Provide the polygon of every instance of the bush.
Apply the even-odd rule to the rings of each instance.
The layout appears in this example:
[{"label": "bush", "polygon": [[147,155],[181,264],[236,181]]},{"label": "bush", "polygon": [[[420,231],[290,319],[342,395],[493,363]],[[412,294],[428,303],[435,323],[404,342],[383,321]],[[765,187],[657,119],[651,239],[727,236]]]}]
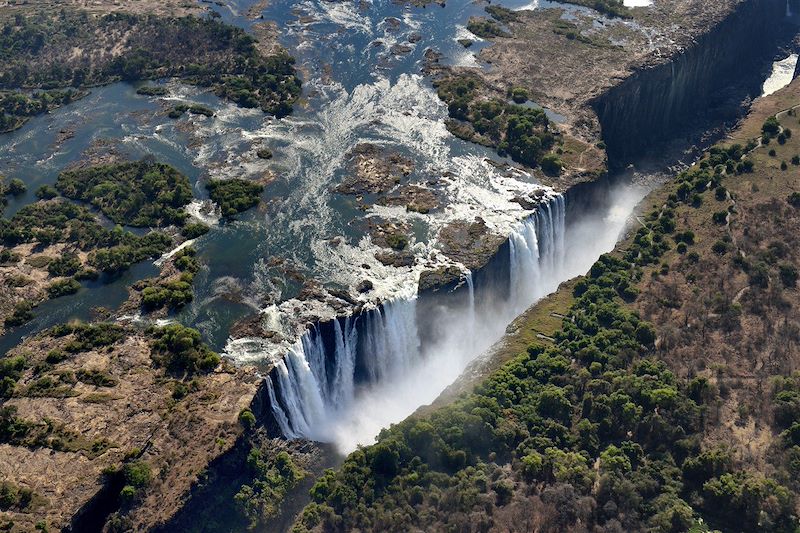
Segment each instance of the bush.
[{"label": "bush", "polygon": [[181,232],[184,237],[189,240],[195,239],[205,234],[210,230],[209,226],[203,223],[189,223],[191,224],[186,224],[182,227]]},{"label": "bush", "polygon": [[219,206],[224,217],[230,218],[257,205],[260,200],[260,196],[263,191],[263,186],[243,179],[234,178],[225,180],[211,180],[206,185],[211,200]]},{"label": "bush", "polygon": [[46,200],[56,198],[58,195],[58,191],[53,187],[49,185],[42,185],[35,191],[35,195],[40,199]]},{"label": "bush", "polygon": [[123,339],[126,335],[124,328],[116,324],[99,322],[101,323],[95,323],[74,322],[55,326],[49,330],[50,335],[57,338],[69,335],[74,335],[74,339],[67,343],[63,348],[70,353],[76,353],[88,351],[97,348],[110,346]]},{"label": "bush", "polygon": [[407,236],[401,233],[392,233],[386,236],[386,242],[389,247],[395,250],[399,251],[404,249],[409,245],[409,240]]},{"label": "bush", "polygon": [[54,299],[63,296],[77,293],[81,286],[79,282],[73,278],[67,278],[67,279],[55,281],[48,286],[46,290],[50,299]]},{"label": "bush", "polygon": [[243,409],[240,413],[238,418],[241,424],[246,428],[251,428],[255,426],[256,422],[256,417],[250,409]]},{"label": "bush", "polygon": [[10,182],[7,188],[7,193],[13,196],[19,196],[27,192],[27,187],[23,181],[17,178],[13,178]]},{"label": "bush", "polygon": [[207,372],[213,370],[220,362],[220,357],[204,344],[199,331],[177,324],[171,324],[161,328],[148,328],[148,333],[153,339],[151,347],[151,355],[156,363],[174,372]]},{"label": "bush", "polygon": [[560,174],[563,167],[562,161],[554,154],[547,154],[542,158],[541,163],[542,170],[547,174],[552,176],[556,176]]},{"label": "bush", "polygon": [[796,287],[798,279],[798,272],[797,268],[793,265],[789,264],[784,264],[779,266],[779,276],[783,285],[788,288],[792,288]]},{"label": "bush", "polygon": [[527,102],[530,98],[528,90],[522,87],[515,87],[510,90],[512,99],[515,103],[520,104]]},{"label": "bush", "polygon": [[4,323],[6,327],[14,327],[19,326],[31,321],[35,316],[32,311],[32,307],[30,303],[25,301],[16,303],[12,314],[5,319]]},{"label": "bush", "polygon": [[81,269],[82,265],[77,255],[73,252],[66,252],[61,256],[56,258],[48,263],[47,267],[48,271],[51,275],[61,277],[74,275]]}]

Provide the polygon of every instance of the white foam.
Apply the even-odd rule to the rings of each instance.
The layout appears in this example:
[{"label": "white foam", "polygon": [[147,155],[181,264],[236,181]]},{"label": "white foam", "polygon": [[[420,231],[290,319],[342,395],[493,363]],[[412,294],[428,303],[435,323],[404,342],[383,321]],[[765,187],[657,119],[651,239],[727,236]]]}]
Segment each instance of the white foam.
[{"label": "white foam", "polygon": [[798,61],[798,54],[792,54],[784,59],[773,63],[773,69],[768,79],[764,82],[761,96],[767,96],[774,93],[790,84],[794,78],[795,71]]}]

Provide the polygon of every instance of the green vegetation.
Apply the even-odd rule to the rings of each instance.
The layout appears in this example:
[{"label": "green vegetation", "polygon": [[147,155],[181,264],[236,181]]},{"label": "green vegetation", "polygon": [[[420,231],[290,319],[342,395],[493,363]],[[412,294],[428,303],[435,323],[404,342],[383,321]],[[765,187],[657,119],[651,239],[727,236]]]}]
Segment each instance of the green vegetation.
[{"label": "green vegetation", "polygon": [[139,227],[158,226],[172,224],[182,225],[188,216],[182,208],[192,200],[191,186],[187,177],[172,167],[146,158],[138,162],[127,162],[109,165],[97,166],[62,172],[59,176],[56,185],[57,189],[66,197],[91,203],[115,223]]},{"label": "green vegetation", "polygon": [[33,500],[34,494],[31,489],[20,487],[8,481],[2,481],[0,484],[0,511],[7,511],[11,509],[22,510],[28,507]]},{"label": "green vegetation", "polygon": [[248,523],[248,530],[256,530],[264,524],[266,520],[278,514],[279,506],[289,490],[305,477],[306,473],[294,463],[290,455],[285,451],[281,451],[276,454],[267,449],[254,448],[250,450],[247,460],[247,467],[252,478],[251,482],[242,486],[234,498],[237,509],[246,519]]},{"label": "green vegetation", "polygon": [[220,362],[220,357],[207,346],[202,340],[200,333],[196,330],[177,324],[171,324],[161,328],[151,328],[147,330],[148,335],[153,338],[151,353],[153,360],[159,365],[165,367],[172,372],[181,373],[208,372],[213,370]]},{"label": "green vegetation", "polygon": [[[497,98],[486,100],[479,97],[481,83],[476,77],[468,75],[460,75],[439,79],[435,83],[439,97],[448,104],[449,116],[455,120],[448,121],[448,129],[454,134],[464,139],[496,148],[500,155],[508,155],[515,161],[533,167],[539,165],[545,155],[557,142],[556,132],[551,130],[551,124],[543,110],[508,103]],[[548,171],[555,173],[560,172],[560,165],[553,165],[551,161],[548,165]],[[514,88],[512,94],[516,91],[518,98],[527,97],[522,88]]]},{"label": "green vegetation", "polygon": [[498,21],[506,24],[511,22],[515,22],[519,20],[519,14],[516,12],[498,5],[490,5],[485,7],[485,11],[493,18]]},{"label": "green vegetation", "polygon": [[250,409],[243,409],[240,413],[238,418],[240,422],[245,428],[249,429],[254,427],[256,423],[256,417]]},{"label": "green vegetation", "polygon": [[184,225],[181,229],[181,234],[188,240],[195,239],[201,236],[206,234],[211,229],[206,224],[202,223],[189,223]]},{"label": "green vegetation", "polygon": [[24,207],[10,219],[0,219],[0,242],[7,246],[28,242],[33,242],[47,245],[62,242],[73,244],[83,251],[90,251],[88,264],[99,271],[111,274],[122,272],[135,263],[148,258],[157,257],[169,248],[173,240],[161,232],[151,232],[139,237],[118,227],[109,230],[102,227],[94,215],[85,208],[63,200],[38,202]]},{"label": "green vegetation", "polygon": [[52,337],[57,338],[64,337],[70,335],[73,337],[64,345],[63,349],[69,353],[79,353],[110,346],[127,337],[124,328],[118,325],[109,323],[95,323],[74,322],[55,326],[50,329],[49,333]]},{"label": "green vegetation", "polygon": [[13,178],[7,185],[3,187],[3,195],[19,196],[23,194],[27,191],[27,187],[21,179]]},{"label": "green vegetation", "polygon": [[405,249],[408,245],[409,241],[408,237],[404,234],[400,233],[392,233],[386,236],[386,241],[387,245],[391,248],[399,251]]},{"label": "green vegetation", "polygon": [[516,104],[522,104],[528,101],[530,97],[529,91],[523,87],[514,87],[509,90],[509,95]]},{"label": "green vegetation", "polygon": [[17,303],[16,302],[13,312],[4,321],[5,327],[16,327],[31,321],[35,316],[32,310],[32,305],[26,301],[22,301]]},{"label": "green vegetation", "polygon": [[479,37],[485,39],[490,39],[498,37],[510,37],[511,35],[503,29],[495,21],[476,17],[473,17],[468,21],[467,28],[470,32]]},{"label": "green vegetation", "polygon": [[224,217],[230,218],[257,205],[260,200],[260,196],[264,189],[262,185],[238,178],[218,180],[210,180],[206,185],[211,200],[219,206]]},{"label": "green vegetation", "polygon": [[15,197],[23,194],[27,191],[27,187],[22,180],[15,178],[6,183],[4,177],[0,174],[0,212],[1,214],[7,203],[7,197],[11,196]]},{"label": "green vegetation", "polygon": [[[95,17],[86,12],[63,10],[57,13],[40,12],[29,16],[18,16],[0,28],[0,60],[5,64],[0,79],[0,88],[37,87],[48,89],[63,87],[81,87],[108,83],[119,80],[132,81],[176,76],[189,83],[213,89],[216,94],[245,107],[259,107],[266,112],[278,116],[288,115],[300,93],[300,81],[293,66],[295,60],[282,51],[266,57],[259,52],[252,37],[243,30],[210,18],[183,17],[179,18],[116,13]],[[121,53],[108,53],[118,42],[97,36],[126,35]],[[76,56],[71,53],[76,48],[85,52]]]},{"label": "green vegetation", "polygon": [[146,286],[142,291],[142,305],[145,311],[152,311],[166,306],[171,310],[179,309],[193,300],[193,294],[192,283],[199,266],[195,258],[195,250],[188,246],[176,254],[174,258],[174,265],[182,273],[178,278]]},{"label": "green vegetation", "polygon": [[49,185],[41,185],[35,192],[37,198],[44,200],[53,199],[58,196],[58,191],[53,187]]},{"label": "green vegetation", "polygon": [[124,484],[120,494],[123,500],[131,500],[138,496],[151,483],[152,477],[151,467],[144,461],[139,460],[127,463],[122,468],[122,475],[124,480]]},{"label": "green vegetation", "polygon": [[0,398],[6,398],[11,397],[14,391],[17,381],[22,377],[22,373],[26,366],[26,360],[24,356],[18,355],[11,357],[5,357],[0,360]]},{"label": "green vegetation", "polygon": [[91,458],[95,457],[105,452],[112,445],[107,440],[88,441],[80,435],[54,423],[50,419],[45,419],[39,422],[30,421],[17,416],[17,406],[0,406],[0,443],[5,443],[17,446],[23,446],[33,449],[44,447],[59,451],[77,452],[82,451]]},{"label": "green vegetation", "polygon": [[257,150],[256,154],[258,158],[262,159],[267,160],[271,159],[273,157],[273,153],[270,149],[265,147],[258,150]]},{"label": "green vegetation", "polygon": [[24,125],[31,117],[42,114],[69,103],[84,96],[86,93],[76,91],[70,89],[62,91],[58,90],[39,91],[28,94],[10,91],[0,91],[0,133],[6,133],[17,129]]},{"label": "green vegetation", "polygon": [[630,17],[630,10],[624,6],[623,0],[564,0],[564,2],[590,8],[592,8],[601,13],[611,17],[628,18]]},{"label": "green vegetation", "polygon": [[73,252],[65,252],[65,253],[49,262],[47,266],[47,270],[51,275],[63,277],[66,276],[72,276],[78,273],[82,269],[82,264],[77,254]]},{"label": "green vegetation", "polygon": [[[742,471],[729,449],[702,445],[708,413],[719,404],[717,388],[705,377],[679,378],[652,357],[658,335],[654,326],[641,320],[625,303],[638,299],[644,268],[655,264],[654,275],[665,275],[671,269],[659,259],[674,246],[695,246],[696,234],[688,229],[678,230],[677,208],[694,210],[694,196],[719,187],[726,176],[753,171],[740,145],[714,149],[697,165],[682,173],[669,200],[643,217],[644,225],[618,254],[602,256],[573,288],[574,302],[550,346],[533,345],[452,404],[406,420],[380,433],[377,444],[354,451],[337,471],[327,471],[311,489],[312,503],[305,509],[293,531],[406,530],[485,530],[501,524],[504,530],[527,530],[534,522],[541,531],[564,531],[579,528],[596,531],[639,530],[666,531],[794,531],[798,526],[795,497],[786,485],[795,478],[800,450],[800,408],[800,378],[780,381],[775,387],[775,421],[784,432],[790,476],[772,479],[751,469]],[[730,322],[724,309],[717,309],[716,327],[726,332]],[[786,268],[787,282],[796,281],[796,271]],[[773,254],[778,259],[785,252],[774,247]]]},{"label": "green vegetation", "polygon": [[137,89],[136,93],[140,95],[147,96],[165,96],[169,94],[169,90],[165,87],[159,86],[142,86]]},{"label": "green vegetation", "polygon": [[198,114],[210,117],[214,116],[214,111],[208,107],[196,104],[180,104],[175,106],[169,111],[168,116],[173,119],[179,119],[184,113],[188,112],[192,114]]},{"label": "green vegetation", "polygon": [[77,293],[81,286],[79,282],[73,278],[68,278],[63,280],[58,280],[51,283],[46,289],[49,298],[54,299],[63,296]]}]

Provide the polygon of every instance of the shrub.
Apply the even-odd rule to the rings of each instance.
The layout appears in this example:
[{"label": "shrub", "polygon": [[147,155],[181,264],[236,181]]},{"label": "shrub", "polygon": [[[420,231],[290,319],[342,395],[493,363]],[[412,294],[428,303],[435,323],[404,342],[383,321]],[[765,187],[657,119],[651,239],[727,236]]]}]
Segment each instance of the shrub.
[{"label": "shrub", "polygon": [[260,200],[260,196],[263,191],[263,186],[243,179],[234,178],[225,180],[211,180],[206,185],[210,197],[220,208],[224,217],[230,218],[257,205]]},{"label": "shrub", "polygon": [[798,277],[798,270],[794,265],[790,264],[782,264],[779,268],[779,276],[783,285],[788,288],[792,288],[797,285]]},{"label": "shrub", "polygon": [[529,94],[528,90],[522,87],[515,87],[511,89],[511,94],[512,100],[516,103],[520,104],[524,103],[529,100]]},{"label": "shrub", "polygon": [[241,424],[246,428],[251,428],[255,426],[256,422],[256,417],[250,409],[243,409],[240,413],[238,418]]},{"label": "shrub", "polygon": [[189,223],[191,224],[186,224],[182,227],[181,232],[186,239],[191,240],[199,237],[207,233],[211,229],[206,224],[202,223]]},{"label": "shrub", "polygon": [[74,275],[81,269],[82,265],[77,255],[73,252],[66,252],[61,256],[56,258],[48,263],[47,267],[48,271],[51,275],[61,277]]},{"label": "shrub", "polygon": [[197,330],[177,324],[171,324],[161,328],[148,328],[148,333],[153,339],[151,347],[151,355],[156,363],[174,372],[207,372],[212,370],[220,363],[220,357],[204,344],[200,334]]},{"label": "shrub", "polygon": [[399,251],[404,249],[409,245],[409,240],[407,236],[401,233],[392,233],[386,236],[386,242],[389,247],[395,250]]},{"label": "shrub", "polygon": [[27,191],[27,187],[23,181],[17,178],[13,178],[10,182],[7,188],[7,192],[13,196],[19,196],[23,194]]},{"label": "shrub", "polygon": [[77,293],[81,286],[79,282],[73,278],[68,278],[63,280],[59,280],[52,283],[46,288],[49,298],[52,299]]},{"label": "shrub", "polygon": [[562,161],[554,154],[546,154],[542,159],[540,163],[543,171],[548,175],[555,176],[560,174],[563,167]]},{"label": "shrub", "polygon": [[6,327],[14,327],[19,326],[31,321],[35,316],[32,311],[32,307],[30,303],[24,301],[16,303],[12,314],[5,319],[4,323]]},{"label": "shrub", "polygon": [[58,196],[58,191],[53,187],[49,185],[42,185],[35,191],[35,195],[40,199],[46,200],[48,199],[52,199]]}]

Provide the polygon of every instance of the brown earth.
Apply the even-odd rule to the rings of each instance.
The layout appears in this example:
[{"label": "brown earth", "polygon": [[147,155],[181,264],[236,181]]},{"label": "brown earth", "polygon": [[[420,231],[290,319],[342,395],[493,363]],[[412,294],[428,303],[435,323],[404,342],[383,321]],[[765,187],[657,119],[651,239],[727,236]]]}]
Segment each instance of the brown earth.
[{"label": "brown earth", "polygon": [[364,143],[355,147],[348,155],[347,167],[349,174],[340,185],[336,186],[336,191],[343,194],[356,195],[370,194],[387,192],[398,184],[414,170],[414,164],[412,160],[398,153],[377,145]]},{"label": "brown earth", "polygon": [[0,336],[5,332],[4,321],[13,313],[15,305],[20,302],[27,302],[34,306],[47,299],[46,288],[52,283],[66,278],[51,275],[46,267],[51,260],[61,257],[65,251],[74,251],[86,268],[87,253],[78,250],[66,243],[58,243],[46,246],[36,243],[24,243],[13,247],[0,246],[0,251],[7,250],[17,255],[17,260],[0,264]]},{"label": "brown earth", "polygon": [[[71,337],[53,338],[43,335],[25,342],[10,353],[26,357],[26,369],[13,397],[3,405],[18,408],[17,417],[34,422],[45,421],[63,436],[61,445],[29,447],[0,444],[0,479],[13,481],[17,486],[31,489],[36,496],[37,506],[0,513],[0,520],[14,522],[13,531],[31,531],[34,524],[43,522],[51,529],[61,529],[105,487],[104,470],[117,468],[126,461],[143,461],[150,467],[152,479],[146,493],[129,504],[124,520],[134,531],[146,530],[171,518],[188,496],[189,490],[211,461],[231,448],[242,431],[238,418],[239,413],[249,406],[256,392],[257,377],[248,371],[223,365],[210,374],[192,379],[169,375],[153,366],[148,339],[140,333],[129,330],[124,339],[109,347],[76,354],[57,364],[44,363],[45,355],[53,349],[62,349]],[[73,379],[81,371],[94,370],[106,377],[111,386],[97,386]],[[46,376],[60,385],[34,393],[37,381]],[[172,393],[180,380],[188,389],[184,397],[176,399]]]}]

